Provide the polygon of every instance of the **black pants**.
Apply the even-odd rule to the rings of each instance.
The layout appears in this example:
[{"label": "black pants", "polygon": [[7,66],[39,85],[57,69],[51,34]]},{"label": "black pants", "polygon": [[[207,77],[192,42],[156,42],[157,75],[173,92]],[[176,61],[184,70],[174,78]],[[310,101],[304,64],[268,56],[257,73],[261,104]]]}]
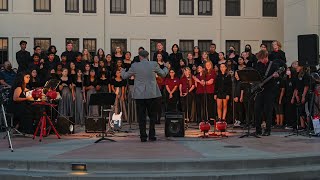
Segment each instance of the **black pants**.
[{"label": "black pants", "polygon": [[179,110],[179,102],[178,104],[179,100],[179,92],[177,91],[173,93],[173,97],[171,98],[169,98],[169,93],[167,93],[166,99],[167,103],[167,107],[166,111],[169,112],[175,112]]},{"label": "black pants", "polygon": [[204,94],[197,94],[195,95],[196,103],[196,111],[197,123],[199,123],[204,120],[205,120],[206,116],[206,111],[204,106],[205,98]]},{"label": "black pants", "polygon": [[240,121],[241,123],[245,123],[244,118],[245,113],[243,112],[245,112],[244,109],[245,111],[244,107],[244,103],[242,102],[234,102],[235,110],[235,119]]},{"label": "black pants", "polygon": [[296,127],[297,117],[297,110],[296,105],[291,103],[291,97],[288,97],[285,101],[285,123],[289,126],[293,126],[295,125]]},{"label": "black pants", "polygon": [[184,97],[182,97],[180,98],[182,109],[183,113],[184,111],[185,117],[185,118],[189,119],[191,121],[190,119],[192,111],[192,105],[194,94],[192,93],[188,93],[188,95]]},{"label": "black pants", "polygon": [[261,133],[262,131],[261,127],[262,119],[263,115],[265,115],[266,125],[266,130],[267,132],[271,132],[272,119],[273,111],[273,106],[275,97],[274,96],[274,91],[266,89],[265,90],[257,95],[255,101],[254,111],[255,111],[256,129],[257,133]]},{"label": "black pants", "polygon": [[158,108],[159,103],[158,102],[158,98],[154,98],[152,99],[137,99],[136,101],[137,115],[139,123],[140,134],[140,138],[142,139],[146,139],[148,136],[146,133],[146,110],[148,111],[148,115],[150,119],[149,132],[149,138],[151,138],[155,137],[155,124],[159,106]]}]

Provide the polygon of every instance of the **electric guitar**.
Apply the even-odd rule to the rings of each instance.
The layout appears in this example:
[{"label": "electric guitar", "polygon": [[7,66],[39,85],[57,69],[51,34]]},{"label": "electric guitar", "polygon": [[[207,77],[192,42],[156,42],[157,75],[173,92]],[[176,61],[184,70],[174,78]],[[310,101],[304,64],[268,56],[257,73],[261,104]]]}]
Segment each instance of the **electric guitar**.
[{"label": "electric guitar", "polygon": [[[256,84],[251,87],[251,94],[257,94],[261,93],[264,89],[263,86],[273,78],[273,75],[272,75],[268,77],[262,82],[257,84]],[[286,70],[285,69],[284,67],[281,67],[276,71],[279,75]]]},{"label": "electric guitar", "polygon": [[[122,123],[122,112],[118,113],[118,104],[119,103],[115,104],[115,107],[114,112],[111,119],[110,124],[111,128],[115,129],[113,130],[117,130],[121,129]],[[115,94],[118,96],[119,94],[120,88],[118,87],[117,86]],[[120,99],[116,101],[116,102],[120,101]]]}]

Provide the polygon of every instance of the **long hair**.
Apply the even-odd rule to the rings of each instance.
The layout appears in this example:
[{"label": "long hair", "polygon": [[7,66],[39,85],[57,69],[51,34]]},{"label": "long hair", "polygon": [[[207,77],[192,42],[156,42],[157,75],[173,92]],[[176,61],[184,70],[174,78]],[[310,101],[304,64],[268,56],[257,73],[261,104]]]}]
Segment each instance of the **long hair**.
[{"label": "long hair", "polygon": [[15,79],[12,87],[13,92],[17,87],[21,87],[23,91],[24,91],[27,85],[27,84],[24,83],[24,77],[27,75],[31,76],[29,72],[22,72],[18,74]]},{"label": "long hair", "polygon": [[[204,74],[205,72],[205,75],[209,74],[214,71],[214,67],[212,62],[209,60],[210,61],[206,61],[204,65],[205,70]],[[211,69],[208,70],[206,67],[207,64],[210,64],[211,65]]]},{"label": "long hair", "polygon": [[186,77],[186,78],[188,82],[188,87],[190,88],[192,86],[193,82],[191,71],[192,70],[188,67],[185,67],[184,70],[184,72],[187,71],[191,72],[190,73],[190,77],[189,78],[185,76],[185,73],[183,73],[183,76],[182,74],[181,78]]}]

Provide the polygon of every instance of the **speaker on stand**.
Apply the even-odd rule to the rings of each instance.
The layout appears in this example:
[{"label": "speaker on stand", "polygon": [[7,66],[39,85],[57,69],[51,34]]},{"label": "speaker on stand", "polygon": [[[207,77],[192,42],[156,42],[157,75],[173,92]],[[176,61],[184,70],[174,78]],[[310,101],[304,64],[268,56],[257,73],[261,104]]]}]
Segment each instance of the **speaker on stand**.
[{"label": "speaker on stand", "polygon": [[299,35],[298,38],[298,57],[299,65],[304,66],[317,66],[319,63],[319,36],[316,34],[310,34],[306,35]]}]

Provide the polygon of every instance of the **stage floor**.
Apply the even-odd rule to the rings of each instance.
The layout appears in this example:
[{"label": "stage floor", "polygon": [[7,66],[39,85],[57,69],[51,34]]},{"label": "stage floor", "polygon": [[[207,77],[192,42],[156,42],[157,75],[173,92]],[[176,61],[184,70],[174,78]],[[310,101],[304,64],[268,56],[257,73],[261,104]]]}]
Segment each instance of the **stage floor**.
[{"label": "stage floor", "polygon": [[113,136],[109,137],[117,142],[103,141],[97,144],[93,143],[98,139],[95,133],[85,133],[83,127],[76,127],[76,134],[68,135],[63,135],[61,139],[57,139],[54,134],[44,138],[41,143],[38,136],[34,141],[31,137],[25,137],[13,136],[12,140],[14,152],[9,152],[7,140],[3,139],[0,140],[0,160],[63,160],[67,159],[74,160],[104,160],[108,159],[113,160],[138,160],[145,159],[154,160],[159,159],[163,160],[168,159],[168,160],[199,159],[205,158],[214,159],[247,159],[268,158],[289,156],[320,155],[320,137],[314,137],[292,136],[287,138],[283,137],[291,132],[284,130],[273,130],[272,135],[268,137],[254,138],[255,137],[243,138],[239,138],[245,131],[241,129],[228,129],[228,138],[215,137],[206,139],[197,137],[201,134],[196,125],[192,125],[186,130],[186,134],[184,138],[177,138],[171,137],[167,139],[164,135],[164,124],[156,125],[156,130],[158,141],[152,142],[141,143],[139,138],[137,125],[132,125],[132,130],[129,130],[129,124],[124,124],[122,130],[128,130],[128,133],[122,132],[116,132]]}]

